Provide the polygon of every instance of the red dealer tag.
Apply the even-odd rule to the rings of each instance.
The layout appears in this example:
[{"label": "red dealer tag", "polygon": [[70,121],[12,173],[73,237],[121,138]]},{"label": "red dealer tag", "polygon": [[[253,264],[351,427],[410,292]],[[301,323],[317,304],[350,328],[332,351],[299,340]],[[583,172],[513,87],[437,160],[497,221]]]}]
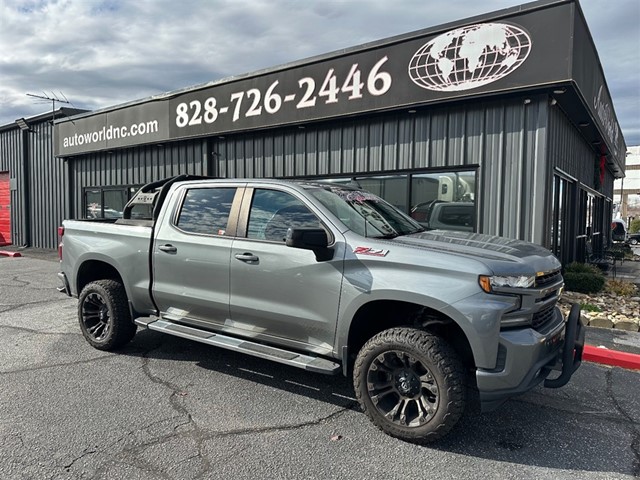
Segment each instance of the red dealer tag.
[{"label": "red dealer tag", "polygon": [[368,247],[357,247],[352,251],[356,254],[363,255],[367,255],[383,257],[387,255],[389,252],[389,250],[383,249],[375,249]]}]

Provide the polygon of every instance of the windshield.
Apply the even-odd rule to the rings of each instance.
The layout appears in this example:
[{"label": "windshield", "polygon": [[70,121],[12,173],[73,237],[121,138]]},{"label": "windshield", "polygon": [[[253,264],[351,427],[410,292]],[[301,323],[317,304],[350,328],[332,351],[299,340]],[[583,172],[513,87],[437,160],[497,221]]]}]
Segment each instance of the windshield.
[{"label": "windshield", "polygon": [[338,218],[346,226],[357,234],[367,237],[390,238],[425,231],[421,225],[382,199],[369,192],[336,185],[321,186],[311,189],[310,193]]}]

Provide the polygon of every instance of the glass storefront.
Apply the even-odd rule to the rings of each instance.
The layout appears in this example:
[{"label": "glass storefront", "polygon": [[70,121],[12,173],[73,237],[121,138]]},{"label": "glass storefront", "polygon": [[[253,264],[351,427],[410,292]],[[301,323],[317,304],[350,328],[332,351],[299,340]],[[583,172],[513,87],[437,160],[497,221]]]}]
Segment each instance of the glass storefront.
[{"label": "glass storefront", "polygon": [[393,175],[379,175],[321,179],[313,178],[319,180],[353,185],[376,194],[406,213],[426,228],[476,232],[476,170],[468,170],[412,173]]}]

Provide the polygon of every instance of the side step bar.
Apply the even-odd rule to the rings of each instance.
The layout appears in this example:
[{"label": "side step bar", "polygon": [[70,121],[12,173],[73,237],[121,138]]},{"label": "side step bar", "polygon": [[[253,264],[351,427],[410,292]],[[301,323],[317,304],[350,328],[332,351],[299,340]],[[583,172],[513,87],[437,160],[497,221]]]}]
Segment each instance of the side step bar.
[{"label": "side step bar", "polygon": [[139,318],[134,321],[139,326],[218,347],[227,349],[247,354],[318,373],[333,375],[338,373],[341,369],[340,364],[326,359],[307,355],[257,343],[250,341],[173,323],[164,320],[152,318]]}]

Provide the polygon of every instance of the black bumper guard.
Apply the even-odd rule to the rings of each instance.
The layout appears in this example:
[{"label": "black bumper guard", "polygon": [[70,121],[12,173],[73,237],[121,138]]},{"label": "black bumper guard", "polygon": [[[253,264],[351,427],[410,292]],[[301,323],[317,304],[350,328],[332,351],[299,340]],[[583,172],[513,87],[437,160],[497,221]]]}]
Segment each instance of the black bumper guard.
[{"label": "black bumper guard", "polygon": [[566,323],[564,343],[561,355],[561,360],[562,366],[560,375],[556,378],[550,379],[545,379],[544,386],[548,388],[558,388],[567,384],[573,374],[581,364],[584,347],[585,335],[585,330],[580,319],[580,304],[573,304]]}]

